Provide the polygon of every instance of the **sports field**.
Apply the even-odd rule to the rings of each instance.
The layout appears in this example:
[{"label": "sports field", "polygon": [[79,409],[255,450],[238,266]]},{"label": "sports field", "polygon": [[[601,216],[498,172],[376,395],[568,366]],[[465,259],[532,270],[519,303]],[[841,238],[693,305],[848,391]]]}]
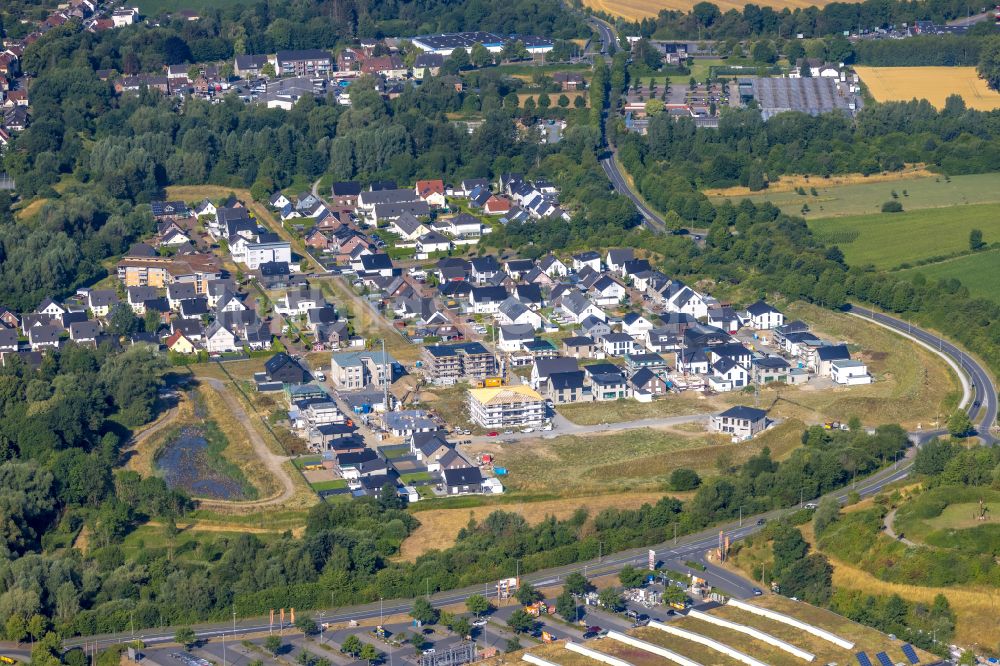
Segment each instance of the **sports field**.
[{"label": "sports field", "polygon": [[980,78],[973,67],[867,67],[859,66],[855,69],[873,97],[879,102],[894,101],[908,101],[915,98],[926,99],[938,109],[943,108],[946,98],[954,94],[960,94],[969,108],[986,111],[1000,108],[1000,92],[989,89],[985,81]]},{"label": "sports field", "polygon": [[[631,20],[638,20],[649,17],[656,17],[660,10],[671,10],[688,11],[696,4],[698,0],[584,0],[584,4],[596,10]],[[779,10],[784,8],[793,9],[798,8],[803,9],[813,6],[824,6],[835,0],[766,0],[756,4],[774,8]],[[712,0],[714,4],[724,13],[730,10],[742,11],[746,3],[742,0]]]},{"label": "sports field", "polygon": [[929,281],[954,278],[959,280],[973,296],[990,299],[1000,305],[1000,250],[991,250],[901,271],[900,275],[911,276],[917,273],[923,274]]},{"label": "sports field", "polygon": [[715,191],[706,191],[714,203],[728,199],[735,203],[745,197],[756,203],[771,202],[787,214],[800,215],[804,204],[810,208],[805,217],[811,220],[822,218],[860,215],[879,212],[883,203],[892,199],[894,191],[906,211],[933,208],[940,208],[974,204],[1000,203],[1000,173],[992,173],[946,177],[922,171],[910,177],[891,180],[856,181],[848,184],[838,184],[822,178],[794,179],[806,194],[798,194],[794,188],[780,187],[785,181],[779,181],[776,188],[749,195],[724,195]]},{"label": "sports field", "polygon": [[813,220],[809,220],[808,225],[818,237],[827,244],[836,245],[842,250],[848,263],[855,265],[871,264],[882,269],[894,269],[905,263],[936,257],[944,257],[967,249],[970,230],[976,228],[982,230],[985,242],[989,243],[1000,240],[1000,204],[982,204],[948,208],[935,208],[891,214],[884,213]]}]

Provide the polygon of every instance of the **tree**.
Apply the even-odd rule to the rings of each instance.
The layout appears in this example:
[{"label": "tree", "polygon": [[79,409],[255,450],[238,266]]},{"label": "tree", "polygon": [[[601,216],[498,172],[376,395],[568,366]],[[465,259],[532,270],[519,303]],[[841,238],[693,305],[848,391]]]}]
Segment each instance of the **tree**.
[{"label": "tree", "polygon": [[593,587],[586,577],[582,574],[578,572],[568,574],[565,580],[564,588],[573,594],[578,595],[582,595],[590,591]]},{"label": "tree", "polygon": [[461,637],[468,637],[471,633],[471,625],[468,619],[464,617],[458,617],[451,622],[450,628],[454,633]]},{"label": "tree", "polygon": [[276,78],[276,72],[274,66],[271,62],[267,62],[261,69],[261,74],[264,78],[271,79]]},{"label": "tree", "polygon": [[622,611],[625,607],[623,599],[619,591],[614,588],[606,588],[599,593],[598,599],[601,605],[606,609],[611,612],[617,613]]},{"label": "tree", "polygon": [[474,594],[467,598],[466,605],[468,611],[476,615],[477,618],[483,614],[489,612],[492,606],[490,602],[482,595]]},{"label": "tree", "polygon": [[542,595],[534,586],[529,583],[523,583],[515,593],[516,598],[522,605],[529,605],[542,599]]},{"label": "tree", "polygon": [[977,69],[979,76],[985,80],[990,87],[996,90],[1000,90],[1000,40],[992,39],[986,41],[980,51],[979,62]]},{"label": "tree", "polygon": [[577,619],[578,609],[576,601],[573,595],[568,589],[566,589],[556,598],[556,610],[558,614],[568,621],[574,621]]},{"label": "tree", "polygon": [[542,92],[538,97],[538,108],[544,110],[549,108],[551,104],[551,100],[549,96],[546,92]]},{"label": "tree", "polygon": [[146,333],[155,333],[159,328],[161,324],[161,313],[153,309],[147,309],[144,315],[143,322],[143,327]]},{"label": "tree", "polygon": [[282,647],[283,643],[282,639],[279,635],[271,634],[264,640],[264,648],[274,656],[277,656]]},{"label": "tree", "polygon": [[975,228],[970,231],[969,238],[969,244],[970,250],[975,251],[982,249],[986,245],[983,241],[983,234],[981,230]]},{"label": "tree", "polygon": [[827,497],[820,501],[813,518],[814,530],[817,535],[822,533],[827,527],[839,518],[840,508],[839,502],[833,498]]},{"label": "tree", "polygon": [[369,643],[364,643],[358,655],[359,659],[367,662],[370,666],[374,662],[380,660],[381,654],[374,646]]},{"label": "tree", "polygon": [[969,435],[973,432],[973,425],[967,413],[962,410],[957,410],[949,417],[947,425],[948,431],[953,437],[965,437]]},{"label": "tree", "polygon": [[678,468],[672,472],[669,480],[671,488],[677,491],[687,491],[697,489],[701,484],[701,477],[693,470],[685,468]]},{"label": "tree", "polygon": [[475,43],[472,48],[470,56],[470,60],[473,66],[477,68],[482,68],[493,63],[493,55],[482,43]]},{"label": "tree", "polygon": [[895,200],[884,202],[881,207],[881,212],[886,213],[898,213],[903,211],[903,207],[901,203]]},{"label": "tree", "polygon": [[779,574],[794,563],[804,558],[809,550],[809,544],[804,539],[798,528],[783,523],[776,528],[772,547],[774,558],[774,571]]},{"label": "tree", "polygon": [[306,636],[314,635],[319,632],[319,627],[315,620],[310,615],[301,615],[296,620],[295,627],[302,631]]},{"label": "tree", "polygon": [[561,93],[557,101],[558,106],[565,109],[569,107],[570,101],[567,95]]},{"label": "tree", "polygon": [[516,633],[528,632],[533,628],[535,621],[533,617],[522,608],[517,608],[511,615],[507,622],[507,626]]},{"label": "tree", "polygon": [[125,336],[134,332],[137,328],[139,323],[130,306],[126,303],[120,303],[113,306],[107,322],[107,329],[109,333],[115,336]]},{"label": "tree", "polygon": [[505,651],[509,653],[514,652],[521,649],[521,645],[519,640],[516,636],[507,640],[505,647]]},{"label": "tree", "polygon": [[654,99],[650,99],[645,102],[645,111],[648,116],[653,116],[662,112],[666,105],[660,100]]},{"label": "tree", "polygon": [[410,612],[410,616],[412,617],[423,625],[432,625],[436,623],[439,617],[439,613],[425,598],[416,599]]},{"label": "tree", "polygon": [[643,571],[636,568],[630,565],[625,565],[620,571],[618,576],[621,584],[627,588],[633,588],[642,586],[645,578]]},{"label": "tree", "polygon": [[452,52],[448,58],[447,63],[448,69],[454,72],[469,68],[470,62],[469,53],[463,48],[459,47]]},{"label": "tree", "polygon": [[583,95],[577,95],[574,99],[573,104],[575,108],[580,109],[585,108],[586,104],[586,100]]},{"label": "tree", "polygon": [[23,617],[19,614],[11,614],[8,618],[5,624],[5,634],[7,639],[19,643],[27,636],[27,628]]},{"label": "tree", "polygon": [[756,62],[766,64],[773,64],[777,59],[777,54],[772,43],[766,40],[756,42],[751,51],[751,57]]},{"label": "tree", "polygon": [[421,632],[413,632],[411,635],[409,640],[414,649],[417,654],[420,654],[426,646],[427,642],[425,638]]},{"label": "tree", "polygon": [[190,650],[197,642],[197,638],[194,631],[189,627],[181,627],[176,630],[174,638],[174,641],[185,648],[186,650]]}]

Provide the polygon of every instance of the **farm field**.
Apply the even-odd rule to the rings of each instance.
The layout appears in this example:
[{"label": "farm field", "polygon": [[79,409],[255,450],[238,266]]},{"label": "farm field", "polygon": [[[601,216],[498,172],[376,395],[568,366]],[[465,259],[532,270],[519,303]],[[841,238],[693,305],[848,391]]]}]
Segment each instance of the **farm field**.
[{"label": "farm field", "polygon": [[1000,250],[991,250],[913,268],[898,272],[902,275],[922,274],[928,281],[957,278],[969,291],[974,296],[989,299],[1000,304]]},{"label": "farm field", "polygon": [[[910,176],[896,179],[861,180],[843,185],[824,178],[797,179],[783,180],[763,192],[742,195],[722,194],[725,190],[706,192],[715,204],[728,199],[734,202],[746,198],[756,203],[770,202],[788,214],[800,216],[803,205],[808,205],[810,211],[804,216],[809,220],[880,213],[881,204],[892,199],[892,192],[896,192],[905,211],[950,207],[972,204],[1000,203],[1000,173],[955,176],[949,179],[922,170]],[[803,187],[805,195],[796,193],[795,187]],[[811,188],[815,188],[817,195],[811,195]]]},{"label": "farm field", "polygon": [[[644,18],[656,17],[659,12],[664,9],[671,10],[686,11],[690,9],[696,4],[696,0],[584,0],[585,6],[630,20],[640,20]],[[760,5],[771,7],[779,10],[784,8],[793,9],[798,8],[803,9],[812,6],[823,7],[834,0],[766,0]],[[724,13],[730,10],[742,11],[745,3],[738,0],[714,0],[714,4]]]},{"label": "farm field", "polygon": [[989,89],[985,81],[980,78],[973,67],[867,67],[859,66],[855,69],[873,97],[879,102],[894,101],[908,101],[915,98],[926,99],[938,109],[943,108],[945,101],[950,95],[959,94],[969,108],[985,111],[1000,108],[1000,92]]},{"label": "farm field", "polygon": [[871,264],[881,269],[896,269],[905,263],[945,256],[968,249],[969,232],[974,228],[982,230],[986,243],[1000,239],[1000,204],[981,204],[946,209],[929,209],[890,214],[878,213],[831,219],[808,220],[809,227],[825,243],[840,247],[848,263],[854,265]]}]

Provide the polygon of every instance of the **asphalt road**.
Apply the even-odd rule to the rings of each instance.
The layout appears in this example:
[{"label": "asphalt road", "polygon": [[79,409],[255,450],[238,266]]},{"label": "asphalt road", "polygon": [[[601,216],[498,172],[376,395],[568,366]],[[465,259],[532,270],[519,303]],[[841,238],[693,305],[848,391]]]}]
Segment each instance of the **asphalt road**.
[{"label": "asphalt road", "polygon": [[610,181],[615,191],[629,198],[634,204],[643,217],[645,225],[653,231],[665,231],[666,225],[663,218],[646,206],[640,198],[629,186],[613,156],[613,154],[599,160],[606,175]]},{"label": "asphalt road", "polygon": [[873,320],[916,339],[950,357],[967,375],[973,392],[972,401],[967,408],[970,418],[977,427],[979,437],[989,444],[994,444],[998,441],[992,430],[997,418],[998,410],[998,401],[997,392],[989,373],[978,361],[949,341],[900,319],[859,306],[847,306],[846,311]]}]

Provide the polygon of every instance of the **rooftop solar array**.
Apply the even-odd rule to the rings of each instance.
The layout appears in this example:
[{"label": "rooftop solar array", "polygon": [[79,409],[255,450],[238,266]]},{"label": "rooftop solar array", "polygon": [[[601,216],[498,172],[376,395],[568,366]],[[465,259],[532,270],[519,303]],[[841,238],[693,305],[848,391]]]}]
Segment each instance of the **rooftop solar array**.
[{"label": "rooftop solar array", "polygon": [[875,656],[881,666],[894,666],[892,660],[888,656],[886,652],[882,651],[883,652],[878,652]]},{"label": "rooftop solar array", "polygon": [[852,114],[851,104],[859,104],[859,100],[849,91],[848,84],[841,82],[837,79],[825,77],[805,78],[756,78],[753,83],[754,95],[761,109],[764,120],[781,112],[796,111],[816,115],[837,110]]},{"label": "rooftop solar array", "polygon": [[871,660],[864,651],[856,653],[856,658],[860,666],[873,666]]},{"label": "rooftop solar array", "polygon": [[912,645],[908,644],[903,644],[901,648],[904,655],[910,663],[915,665],[919,663],[919,659]]}]

